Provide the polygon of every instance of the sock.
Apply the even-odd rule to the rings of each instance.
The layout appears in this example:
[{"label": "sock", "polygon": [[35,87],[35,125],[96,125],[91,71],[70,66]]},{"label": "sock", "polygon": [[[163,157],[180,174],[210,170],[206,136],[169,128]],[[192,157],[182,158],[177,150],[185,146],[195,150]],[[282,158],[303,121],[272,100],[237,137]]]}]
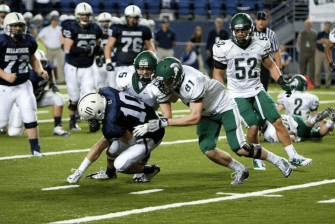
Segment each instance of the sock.
[{"label": "sock", "polygon": [[79,170],[83,172],[85,172],[88,167],[93,163],[86,158],[88,157],[85,157],[84,161],[83,161],[78,169]]},{"label": "sock", "polygon": [[109,168],[107,165],[106,174],[110,177],[114,176],[115,172],[116,172],[116,169],[114,168]]},{"label": "sock", "polygon": [[60,126],[62,126],[61,120],[61,116],[57,117],[54,117],[54,119],[55,127]]},{"label": "sock", "polygon": [[33,154],[33,151],[38,151],[40,152],[39,140],[38,138],[36,139],[29,139],[29,142],[31,147],[31,151]]},{"label": "sock", "polygon": [[297,153],[292,144],[286,147],[285,148],[286,151],[290,159],[293,158],[294,155],[297,154]]},{"label": "sock", "polygon": [[235,171],[240,170],[244,171],[245,169],[245,167],[240,163],[234,159],[233,158],[231,162],[228,167],[229,168],[235,170]]},{"label": "sock", "polygon": [[316,117],[315,116],[311,118],[310,121],[313,126],[316,122],[315,119]]},{"label": "sock", "polygon": [[268,155],[266,159],[266,161],[271,162],[269,163],[276,164],[280,159],[280,157],[276,155],[271,152],[268,151]]},{"label": "sock", "polygon": [[149,174],[154,172],[154,166],[151,166],[145,165],[143,171],[144,174]]},{"label": "sock", "polygon": [[332,128],[332,127],[334,123],[333,121],[329,120],[328,120],[326,124],[326,125],[328,128]]},{"label": "sock", "polygon": [[70,121],[75,121],[75,115],[70,115]]}]

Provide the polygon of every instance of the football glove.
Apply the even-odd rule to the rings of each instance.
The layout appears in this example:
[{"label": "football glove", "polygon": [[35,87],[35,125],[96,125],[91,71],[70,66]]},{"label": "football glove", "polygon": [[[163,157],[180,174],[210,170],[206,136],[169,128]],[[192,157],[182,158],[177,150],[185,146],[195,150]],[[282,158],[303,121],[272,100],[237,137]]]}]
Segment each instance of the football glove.
[{"label": "football glove", "polygon": [[89,45],[85,48],[85,52],[86,56],[90,57],[91,56],[94,54],[94,49],[95,47],[91,45]]},{"label": "football glove", "polygon": [[335,63],[333,62],[328,64],[330,65],[330,67],[332,71],[335,71]]},{"label": "football glove", "polygon": [[134,128],[133,133],[132,133],[134,137],[139,137],[143,136],[147,133],[149,132],[148,129],[149,124],[148,123],[144,123],[146,124],[139,125],[135,127]]},{"label": "football glove", "polygon": [[112,63],[107,63],[106,66],[106,70],[109,71],[114,71],[114,65],[113,67]]},{"label": "football glove", "polygon": [[98,67],[102,67],[103,66],[103,62],[102,62],[101,58],[96,58],[96,64]]},{"label": "football glove", "polygon": [[278,80],[277,81],[277,82],[281,87],[284,91],[285,90],[287,95],[286,96],[286,97],[290,97],[292,93],[292,88],[290,84],[291,83],[286,82],[283,77],[284,76],[280,76]]},{"label": "football glove", "polygon": [[94,55],[101,55],[103,53],[101,45],[98,44],[94,46]]},{"label": "football glove", "polygon": [[59,90],[56,84],[54,83],[56,82],[51,82],[49,85],[49,89],[53,89],[51,90],[55,93],[60,91]]},{"label": "football glove", "polygon": [[140,137],[144,135],[149,132],[154,132],[160,129],[160,128],[164,128],[168,126],[168,119],[165,117],[162,116],[157,119],[149,120],[149,123],[143,124],[144,125],[139,125],[135,127],[133,132],[133,136],[138,137]]}]

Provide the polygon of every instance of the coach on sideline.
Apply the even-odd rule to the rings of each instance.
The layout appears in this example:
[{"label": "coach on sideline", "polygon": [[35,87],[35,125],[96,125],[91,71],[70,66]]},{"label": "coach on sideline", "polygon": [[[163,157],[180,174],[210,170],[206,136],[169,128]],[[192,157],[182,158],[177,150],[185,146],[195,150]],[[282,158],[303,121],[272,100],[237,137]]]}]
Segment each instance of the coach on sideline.
[{"label": "coach on sideline", "polygon": [[[268,17],[267,13],[263,11],[262,11],[257,12],[257,13],[255,21],[256,25],[254,28],[254,36],[263,37],[269,39],[269,40],[271,44],[271,49],[276,63],[278,67],[281,71],[282,73],[282,69],[281,56],[279,50],[279,45],[275,32],[268,28],[266,28],[266,26],[268,22]],[[260,74],[261,82],[267,92],[269,82],[270,74],[269,70],[264,67],[266,66],[261,65],[261,76]]]}]

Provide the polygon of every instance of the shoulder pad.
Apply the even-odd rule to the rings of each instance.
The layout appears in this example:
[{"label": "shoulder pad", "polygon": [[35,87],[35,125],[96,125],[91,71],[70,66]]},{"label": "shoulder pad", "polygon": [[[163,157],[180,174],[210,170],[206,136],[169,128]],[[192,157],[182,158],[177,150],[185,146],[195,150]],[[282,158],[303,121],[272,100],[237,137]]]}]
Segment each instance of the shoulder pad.
[{"label": "shoulder pad", "polygon": [[232,47],[233,47],[234,43],[230,40],[220,40],[220,41],[214,44],[213,47],[213,59],[220,62],[224,64],[227,64],[227,61],[226,56]]},{"label": "shoulder pad", "polygon": [[132,84],[132,78],[134,74],[128,73],[130,72],[121,71],[116,74],[116,83],[118,88],[122,91],[127,91],[130,87]]}]

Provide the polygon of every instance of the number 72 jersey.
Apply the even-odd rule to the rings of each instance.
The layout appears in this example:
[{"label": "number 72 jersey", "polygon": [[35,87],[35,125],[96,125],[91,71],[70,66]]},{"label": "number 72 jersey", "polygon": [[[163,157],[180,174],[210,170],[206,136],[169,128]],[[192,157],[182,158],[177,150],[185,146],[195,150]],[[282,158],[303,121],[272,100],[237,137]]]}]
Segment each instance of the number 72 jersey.
[{"label": "number 72 jersey", "polygon": [[264,90],[264,88],[260,81],[260,69],[262,60],[268,57],[271,51],[271,45],[266,37],[252,37],[251,41],[248,47],[244,49],[235,44],[232,40],[221,40],[213,45],[213,59],[227,66],[227,78],[228,82],[227,86],[228,92],[233,98],[245,98],[252,97],[256,95],[262,90]]}]

